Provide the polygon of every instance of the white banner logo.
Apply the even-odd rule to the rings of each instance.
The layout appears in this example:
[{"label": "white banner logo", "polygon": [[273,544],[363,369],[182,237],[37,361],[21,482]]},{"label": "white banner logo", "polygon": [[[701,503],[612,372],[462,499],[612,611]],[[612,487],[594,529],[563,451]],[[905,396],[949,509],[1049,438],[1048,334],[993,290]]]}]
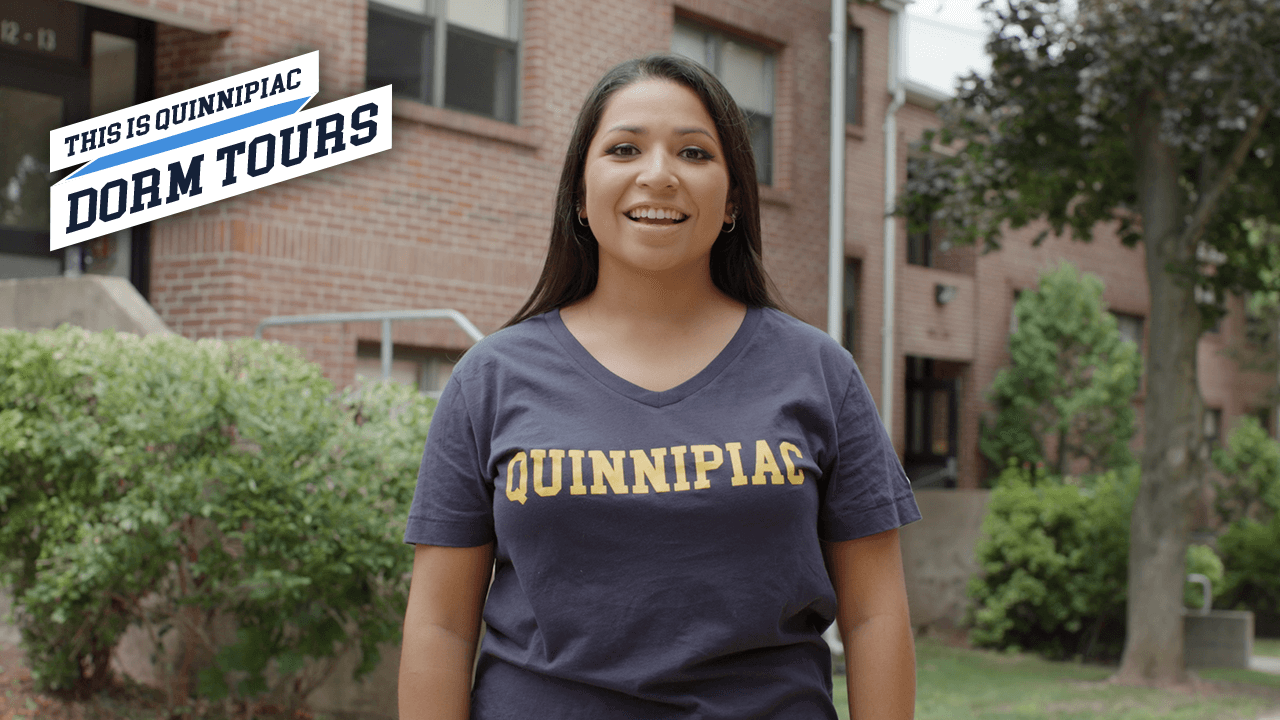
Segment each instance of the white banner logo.
[{"label": "white banner logo", "polygon": [[55,250],[391,148],[391,86],[387,86],[300,112],[318,90],[318,51],[55,130],[50,133],[50,170],[85,164],[51,188],[50,250]]}]

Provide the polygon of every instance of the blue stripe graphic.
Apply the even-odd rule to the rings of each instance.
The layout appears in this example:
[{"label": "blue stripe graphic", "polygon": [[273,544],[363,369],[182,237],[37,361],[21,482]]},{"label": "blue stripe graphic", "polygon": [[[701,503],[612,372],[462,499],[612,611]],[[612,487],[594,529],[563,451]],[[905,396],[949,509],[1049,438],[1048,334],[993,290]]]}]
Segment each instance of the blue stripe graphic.
[{"label": "blue stripe graphic", "polygon": [[308,97],[273,105],[174,135],[92,160],[71,175],[67,179],[95,172],[220,136],[295,113],[312,98]]}]

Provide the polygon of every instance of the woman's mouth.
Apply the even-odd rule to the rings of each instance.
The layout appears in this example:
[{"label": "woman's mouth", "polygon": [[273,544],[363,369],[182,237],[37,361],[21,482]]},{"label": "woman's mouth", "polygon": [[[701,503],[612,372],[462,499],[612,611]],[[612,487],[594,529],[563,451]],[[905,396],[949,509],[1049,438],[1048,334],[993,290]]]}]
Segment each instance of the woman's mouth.
[{"label": "woman's mouth", "polygon": [[643,224],[668,225],[678,224],[687,219],[687,215],[676,210],[663,208],[645,207],[640,207],[625,213],[630,220]]}]

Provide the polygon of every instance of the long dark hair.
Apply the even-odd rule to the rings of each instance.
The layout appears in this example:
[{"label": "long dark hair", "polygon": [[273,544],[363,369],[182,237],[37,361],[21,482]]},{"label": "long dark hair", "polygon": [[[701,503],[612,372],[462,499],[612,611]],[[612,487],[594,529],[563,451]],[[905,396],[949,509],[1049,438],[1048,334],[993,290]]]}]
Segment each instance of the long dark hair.
[{"label": "long dark hair", "polygon": [[651,79],[668,80],[684,86],[697,95],[712,118],[724,152],[729,178],[729,200],[737,215],[732,231],[722,232],[711,248],[710,270],[713,283],[728,296],[748,306],[779,308],[772,283],[763,267],[756,168],[746,118],[725,87],[710,72],[692,60],[672,55],[652,55],[624,62],[607,72],[591,91],[577,117],[556,194],[556,205],[547,257],[538,282],[524,306],[506,323],[506,327],[553,309],[567,306],[589,295],[595,289],[598,276],[598,244],[589,228],[578,225],[576,207],[582,203],[586,157],[607,103],[615,92],[639,81]]}]

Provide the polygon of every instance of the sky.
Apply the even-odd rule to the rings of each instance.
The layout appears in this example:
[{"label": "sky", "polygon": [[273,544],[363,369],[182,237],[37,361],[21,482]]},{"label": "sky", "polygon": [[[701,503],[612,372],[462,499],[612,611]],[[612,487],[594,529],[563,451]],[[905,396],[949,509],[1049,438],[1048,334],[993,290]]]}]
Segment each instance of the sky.
[{"label": "sky", "polygon": [[956,79],[973,69],[983,72],[989,71],[990,63],[985,54],[984,47],[987,33],[982,16],[978,8],[982,0],[916,0],[908,5],[906,14],[907,58],[905,71],[909,79],[949,94],[954,94]]}]

